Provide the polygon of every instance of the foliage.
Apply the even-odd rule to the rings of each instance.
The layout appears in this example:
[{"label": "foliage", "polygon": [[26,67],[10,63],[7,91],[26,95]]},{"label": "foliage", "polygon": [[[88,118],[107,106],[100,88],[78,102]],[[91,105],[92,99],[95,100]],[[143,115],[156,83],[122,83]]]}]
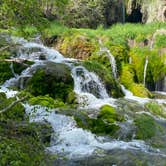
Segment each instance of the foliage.
[{"label": "foliage", "polygon": [[[14,106],[9,110],[8,110],[5,112],[1,114],[0,115],[0,119],[1,121],[5,121],[9,119],[20,121],[24,120],[25,116],[25,110],[21,103],[18,103]],[[12,102],[16,101],[16,98],[11,98],[7,99],[5,94],[4,93],[0,93],[0,110],[1,110],[5,108],[11,104]]]},{"label": "foliage", "polygon": [[166,35],[157,35],[155,39],[154,47],[157,48],[165,48],[166,44]]},{"label": "foliage", "polygon": [[47,144],[50,140],[50,136],[51,132],[50,127],[44,124],[39,124],[41,125],[35,124],[21,123],[17,123],[10,121],[11,122],[3,123],[1,121],[0,128],[0,142],[1,140],[0,149],[0,156],[1,160],[0,161],[0,165],[4,166],[5,165],[19,166],[20,165],[25,166],[30,165],[34,166],[39,165],[47,165],[51,160],[51,156],[50,156],[44,152],[44,144]]},{"label": "foliage", "polygon": [[13,73],[11,71],[10,67],[10,63],[8,62],[0,62],[0,84],[3,84],[4,82],[12,77],[13,77]]},{"label": "foliage", "polygon": [[109,123],[113,123],[117,121],[123,121],[124,119],[124,117],[116,112],[115,108],[109,105],[105,105],[101,107],[100,110],[101,110],[98,116],[100,118],[104,120]]},{"label": "foliage", "polygon": [[157,129],[157,125],[154,119],[150,116],[146,114],[141,114],[137,116],[134,122],[137,127],[136,138],[138,139],[142,139],[144,140],[152,138],[154,136],[155,136]]},{"label": "foliage", "polygon": [[7,0],[3,0],[1,1],[0,10],[0,26],[6,28],[10,27],[11,26],[21,26],[22,28],[23,29],[25,25],[33,25],[38,26],[42,24],[42,27],[44,24],[42,23],[46,21],[45,20],[42,15],[42,12],[41,7],[39,1],[33,0],[29,0],[23,1],[19,0],[15,1]]},{"label": "foliage", "polygon": [[55,100],[47,95],[45,96],[41,96],[33,97],[29,99],[29,103],[32,105],[39,105],[51,108],[63,107],[66,105],[61,101]]},{"label": "foliage", "polygon": [[162,118],[166,118],[166,113],[163,108],[162,106],[155,102],[150,102],[145,105],[149,112],[153,113],[153,114]]}]

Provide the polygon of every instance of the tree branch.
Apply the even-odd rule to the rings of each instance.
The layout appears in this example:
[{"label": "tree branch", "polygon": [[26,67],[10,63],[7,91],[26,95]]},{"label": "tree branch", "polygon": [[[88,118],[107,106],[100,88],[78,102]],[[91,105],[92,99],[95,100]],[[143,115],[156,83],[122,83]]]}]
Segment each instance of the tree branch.
[{"label": "tree branch", "polygon": [[27,98],[29,96],[26,96],[13,102],[5,108],[1,110],[0,109],[0,114],[5,112],[13,107],[18,103],[21,102]]},{"label": "tree branch", "polygon": [[25,59],[15,58],[11,59],[0,59],[0,62],[13,62],[21,64],[23,64],[23,65],[28,67],[29,65],[24,63]]}]

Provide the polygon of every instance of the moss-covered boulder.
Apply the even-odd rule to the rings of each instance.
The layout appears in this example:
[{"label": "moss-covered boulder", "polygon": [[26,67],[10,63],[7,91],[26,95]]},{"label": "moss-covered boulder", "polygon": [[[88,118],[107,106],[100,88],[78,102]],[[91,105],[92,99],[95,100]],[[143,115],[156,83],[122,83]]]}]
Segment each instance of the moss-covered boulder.
[{"label": "moss-covered boulder", "polygon": [[[101,109],[97,116],[98,117],[90,117],[88,116],[88,112],[83,111],[79,110],[80,111],[75,111],[72,113],[70,112],[71,115],[74,115],[74,119],[75,119],[78,126],[79,127],[89,130],[94,133],[100,135],[107,135],[112,137],[116,137],[117,135],[117,133],[120,128],[121,127],[117,124],[125,120],[123,115],[120,115],[120,114],[116,112],[115,108],[112,107],[108,105],[104,105]],[[68,114],[69,116],[69,113]]]},{"label": "moss-covered boulder", "polygon": [[101,110],[98,116],[100,118],[104,120],[109,123],[115,123],[117,121],[123,121],[124,119],[124,117],[116,112],[115,108],[109,105],[105,105],[100,108]]},{"label": "moss-covered boulder", "polygon": [[158,130],[160,129],[161,131],[161,128],[159,127],[162,127],[158,125],[154,119],[155,118],[153,118],[150,116],[146,114],[139,114],[136,116],[136,120],[135,118],[134,122],[137,128],[136,133],[136,138],[138,139],[147,140],[145,139],[150,139],[156,135]]},{"label": "moss-covered boulder", "polygon": [[27,81],[26,88],[35,96],[43,95],[43,96],[48,94],[51,97],[62,100],[62,101],[66,102],[67,99],[69,94],[73,91],[73,87],[74,85],[73,80],[70,73],[70,69],[64,64],[58,64],[51,62],[49,62],[44,65],[46,66],[41,66],[40,69],[39,67],[32,77]]}]

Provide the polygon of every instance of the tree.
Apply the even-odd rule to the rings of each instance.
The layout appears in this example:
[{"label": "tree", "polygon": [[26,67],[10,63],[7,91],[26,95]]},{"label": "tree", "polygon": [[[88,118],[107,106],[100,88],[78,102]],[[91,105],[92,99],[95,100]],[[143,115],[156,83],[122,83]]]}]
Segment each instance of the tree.
[{"label": "tree", "polygon": [[46,25],[47,19],[46,20],[45,15],[47,18],[48,13],[52,14],[56,9],[56,12],[58,12],[63,9],[66,3],[67,5],[68,0],[1,0],[0,3],[0,27],[3,28],[8,28],[12,26],[18,26],[23,27],[26,25],[32,25],[38,27],[40,27],[40,25]]},{"label": "tree", "polygon": [[40,23],[44,21],[42,13],[42,8],[41,10],[40,3],[39,4],[37,0],[23,0],[25,1],[19,0],[1,0],[0,5],[0,26],[4,28],[8,28],[12,26],[23,26],[28,24],[29,25],[33,25],[37,26],[41,24]]}]

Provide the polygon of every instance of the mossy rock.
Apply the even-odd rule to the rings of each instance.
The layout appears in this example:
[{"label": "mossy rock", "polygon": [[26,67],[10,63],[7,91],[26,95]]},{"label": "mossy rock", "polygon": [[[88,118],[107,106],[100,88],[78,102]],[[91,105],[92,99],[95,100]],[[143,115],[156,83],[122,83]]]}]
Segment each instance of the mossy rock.
[{"label": "mossy rock", "polygon": [[48,94],[52,98],[61,100],[64,102],[66,102],[69,94],[70,93],[72,92],[74,87],[74,83],[70,73],[70,69],[64,64],[56,64],[52,62],[48,62],[46,65],[38,69],[37,70],[33,76],[27,81],[27,85],[26,86],[27,90],[35,96],[43,95],[41,96],[43,96]]},{"label": "mossy rock", "polygon": [[162,106],[155,102],[150,102],[146,104],[145,103],[145,108],[150,112],[153,114],[162,118],[166,118],[166,113]]},{"label": "mossy rock", "polygon": [[82,35],[75,32],[74,34],[65,35],[65,38],[64,36],[59,39],[56,46],[59,51],[64,55],[71,58],[82,59],[84,60],[91,56],[93,52],[97,49],[97,46],[96,41],[92,40],[92,38],[87,37],[86,34]]},{"label": "mossy rock", "polygon": [[114,78],[111,73],[111,69],[110,71],[109,68],[107,68],[103,65],[95,61],[84,61],[83,64],[84,67],[88,70],[97,74],[103,82],[106,88],[108,94],[113,97],[117,98],[119,97],[123,97],[124,95],[119,84]]},{"label": "mossy rock", "polygon": [[52,108],[63,107],[66,105],[61,101],[55,100],[47,95],[45,96],[41,96],[33,97],[29,99],[29,103],[32,105],[41,105],[42,106]]},{"label": "mossy rock", "polygon": [[134,83],[134,85],[133,83],[131,88],[130,86],[130,89],[133,93],[135,96],[144,97],[148,97],[152,98],[153,96],[149,91],[149,90],[145,88],[143,84],[138,84]]},{"label": "mossy rock", "polygon": [[109,105],[105,105],[101,107],[100,110],[101,110],[98,116],[98,118],[100,118],[104,120],[109,123],[115,123],[117,121],[124,121],[124,117],[116,112],[115,108]]},{"label": "mossy rock", "polygon": [[117,133],[120,128],[118,124],[115,123],[117,122],[121,122],[125,120],[123,116],[116,112],[114,108],[108,105],[104,105],[106,106],[101,107],[101,111],[100,112],[96,118],[90,118],[87,113],[79,110],[79,112],[76,111],[74,114],[73,112],[74,118],[76,121],[78,126],[84,129],[90,130],[92,132],[99,135],[108,135],[112,137],[116,137],[117,135]]},{"label": "mossy rock", "polygon": [[138,114],[136,117],[135,121],[134,119],[134,124],[135,124],[137,128],[136,133],[136,138],[139,139],[145,140],[150,139],[156,135],[158,127],[158,125],[152,117],[146,114]]},{"label": "mossy rock", "polygon": [[[0,114],[0,119],[1,121],[5,121],[9,119],[20,121],[24,120],[25,116],[25,110],[21,103],[17,103],[17,104],[12,107],[12,108],[8,110],[3,113]],[[5,108],[11,104],[12,103],[16,101],[16,98],[11,98],[7,99],[5,94],[4,93],[0,93],[0,108],[1,110]]]},{"label": "mossy rock", "polygon": [[79,110],[79,113],[74,114],[74,118],[79,128],[80,127],[84,129],[89,130],[93,133],[100,135],[108,135],[113,137],[119,129],[120,127],[117,125],[113,123],[109,123],[105,122],[105,120],[101,118],[91,118],[84,112],[80,112]]}]

